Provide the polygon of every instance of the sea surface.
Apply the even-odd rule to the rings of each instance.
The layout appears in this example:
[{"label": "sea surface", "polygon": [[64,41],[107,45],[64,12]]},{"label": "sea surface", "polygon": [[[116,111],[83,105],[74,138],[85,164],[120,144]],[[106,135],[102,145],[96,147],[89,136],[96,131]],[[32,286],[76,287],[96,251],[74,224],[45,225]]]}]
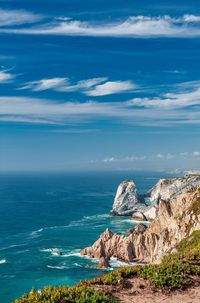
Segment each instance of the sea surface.
[{"label": "sea surface", "polygon": [[[133,179],[142,194],[153,186],[160,177],[167,177],[167,173],[145,172],[101,172],[99,173],[78,173],[18,174],[9,173],[0,175],[0,303],[8,303],[34,287],[39,289],[45,285],[73,285],[81,280],[90,278],[100,275],[103,271],[96,268],[97,261],[86,257],[81,257],[79,252],[83,248],[92,244],[108,226],[112,231],[125,234],[128,228],[136,224],[128,217],[110,217],[108,214],[111,208],[118,184],[125,179]],[[122,264],[113,258],[111,264],[113,268]],[[63,252],[61,256],[57,254],[57,250]]]}]

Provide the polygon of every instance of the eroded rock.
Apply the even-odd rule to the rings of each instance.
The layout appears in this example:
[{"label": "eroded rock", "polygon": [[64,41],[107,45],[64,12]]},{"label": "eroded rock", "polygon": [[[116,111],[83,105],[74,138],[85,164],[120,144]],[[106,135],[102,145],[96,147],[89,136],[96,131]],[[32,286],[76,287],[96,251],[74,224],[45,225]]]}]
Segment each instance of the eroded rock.
[{"label": "eroded rock", "polygon": [[147,262],[156,263],[160,262],[164,255],[175,250],[178,243],[187,236],[188,236],[195,230],[200,229],[200,214],[198,210],[200,202],[200,186],[195,189],[190,187],[189,192],[180,193],[169,200],[160,199],[157,208],[157,214],[155,219],[151,223],[148,228],[144,228],[143,224],[139,224],[133,232],[128,236],[123,236],[112,233],[108,228],[92,246],[82,250],[81,254],[97,258],[107,258],[108,260],[112,257],[115,257],[120,260],[127,262],[132,262],[133,260],[137,260],[141,262]]}]

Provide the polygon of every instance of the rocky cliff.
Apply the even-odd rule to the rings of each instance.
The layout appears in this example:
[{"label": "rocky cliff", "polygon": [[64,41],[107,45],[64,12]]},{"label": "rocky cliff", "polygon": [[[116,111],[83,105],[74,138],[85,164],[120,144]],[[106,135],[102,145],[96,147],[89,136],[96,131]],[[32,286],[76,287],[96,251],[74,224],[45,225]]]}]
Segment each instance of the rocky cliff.
[{"label": "rocky cliff", "polygon": [[[152,191],[156,197],[160,197],[156,201],[157,213],[155,218],[151,223],[148,228],[137,228],[128,236],[122,236],[117,234],[113,234],[108,228],[99,238],[92,246],[82,250],[81,254],[96,258],[104,258],[107,260],[114,257],[124,261],[129,262],[136,260],[142,262],[147,262],[156,263],[160,262],[163,257],[170,252],[175,251],[178,243],[187,236],[187,237],[195,230],[200,229],[200,185],[196,186],[187,186],[185,182],[183,189],[178,192],[174,192],[170,198],[166,193],[166,196],[159,194],[158,189],[153,189]],[[164,184],[161,180],[159,184]],[[171,196],[171,191],[169,191]]]},{"label": "rocky cliff", "polygon": [[[155,218],[157,213],[160,200],[168,201],[172,198],[191,190],[200,184],[200,175],[187,175],[183,177],[176,178],[172,178],[160,179],[152,189],[148,192],[143,195],[139,194],[133,181],[125,181],[120,184],[117,191],[111,213],[113,215],[133,215],[134,219],[147,220],[151,220]],[[144,205],[145,198],[148,198],[150,202],[150,206]]]}]

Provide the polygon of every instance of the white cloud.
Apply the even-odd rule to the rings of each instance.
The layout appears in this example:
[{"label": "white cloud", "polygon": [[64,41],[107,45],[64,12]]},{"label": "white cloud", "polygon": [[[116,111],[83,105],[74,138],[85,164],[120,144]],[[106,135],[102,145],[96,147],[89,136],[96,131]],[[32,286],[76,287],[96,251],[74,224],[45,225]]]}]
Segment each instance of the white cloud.
[{"label": "white cloud", "polygon": [[200,16],[196,15],[186,15],[176,18],[164,15],[164,16],[153,17],[147,16],[132,16],[123,21],[113,22],[108,23],[102,22],[98,24],[94,23],[85,22],[77,20],[73,20],[63,17],[61,21],[51,23],[32,28],[14,29],[8,29],[0,30],[8,33],[23,34],[46,35],[60,35],[75,36],[118,37],[130,37],[134,38],[145,37],[185,37],[187,38],[200,36]]},{"label": "white cloud", "polygon": [[29,23],[33,23],[41,20],[43,16],[35,14],[28,12],[24,10],[8,10],[0,9],[0,26],[4,26],[19,25]]},{"label": "white cloud", "polygon": [[3,70],[5,71],[0,71],[0,83],[3,83],[8,82],[14,78],[16,76],[12,74],[7,71]]},{"label": "white cloud", "polygon": [[[185,84],[180,85],[179,91],[181,87],[183,91],[184,92],[167,93],[163,94],[160,98],[156,97],[157,98],[136,98],[128,102],[131,104],[135,106],[150,108],[158,108],[169,109],[182,108],[191,106],[200,105],[200,82],[196,82],[194,83],[192,82],[191,84],[187,83],[188,86]],[[187,89],[188,87],[188,91],[186,91]]]},{"label": "white cloud", "polygon": [[29,82],[27,83],[22,87],[19,89],[31,89],[34,91],[42,91],[50,89],[56,89],[54,90],[61,88],[66,85],[67,85],[68,79],[69,78],[53,78],[49,79],[43,79],[36,81]]},{"label": "white cloud", "polygon": [[59,91],[64,92],[78,91],[87,92],[88,89],[90,89],[98,84],[103,82],[107,80],[107,78],[103,77],[98,77],[100,78],[95,78],[91,79],[83,80],[78,81],[76,84],[72,85],[69,84],[67,87],[67,85],[60,88]]},{"label": "white cloud", "polygon": [[195,22],[199,23],[200,21],[200,16],[198,15],[187,14],[183,16],[182,20],[185,22],[193,22],[191,23]]},{"label": "white cloud", "polygon": [[161,159],[165,157],[163,155],[159,153],[160,154],[158,154],[155,156],[159,159]]},{"label": "white cloud", "polygon": [[50,89],[61,92],[70,92],[79,91],[89,96],[101,96],[105,95],[121,93],[132,90],[137,86],[131,81],[110,81],[104,82],[108,79],[105,77],[98,77],[100,78],[95,78],[84,80],[79,81],[72,85],[69,78],[57,78],[43,79],[26,83],[23,87],[19,88],[21,90],[26,89],[30,89],[33,91],[42,91]]},{"label": "white cloud", "polygon": [[[21,97],[8,97],[10,96],[0,97],[0,112],[2,119],[10,119],[18,117],[27,118],[36,121],[39,119],[51,123],[63,124],[72,123],[91,123],[95,122],[99,119],[106,119],[115,123],[122,124],[149,126],[155,127],[160,126],[164,127],[184,125],[200,125],[200,100],[198,96],[200,96],[200,90],[195,87],[194,91],[185,92],[185,87],[183,87],[183,92],[165,94],[163,98],[155,98],[151,99],[147,98],[141,98],[138,104],[138,97],[130,101],[117,101],[110,102],[106,101],[100,102],[89,101],[85,102],[68,102],[65,100],[60,101]],[[41,89],[45,89],[54,86],[58,86],[63,82],[67,82],[66,78],[62,78],[62,82],[59,77],[59,81],[52,81],[37,83],[37,86],[33,86],[34,89]],[[93,84],[98,80],[90,79],[90,80],[78,82],[76,85],[84,87],[84,92],[88,92],[86,88]],[[173,154],[168,154],[167,159],[173,158]],[[167,104],[164,106],[165,101]],[[187,155],[182,155],[183,157]]]},{"label": "white cloud", "polygon": [[120,93],[127,92],[136,88],[136,85],[134,84],[130,81],[109,81],[105,83],[98,85],[93,89],[86,92],[87,95],[90,96],[100,96],[114,94]]},{"label": "white cloud", "polygon": [[193,154],[195,157],[199,157],[200,156],[200,152],[198,151],[194,151]]}]

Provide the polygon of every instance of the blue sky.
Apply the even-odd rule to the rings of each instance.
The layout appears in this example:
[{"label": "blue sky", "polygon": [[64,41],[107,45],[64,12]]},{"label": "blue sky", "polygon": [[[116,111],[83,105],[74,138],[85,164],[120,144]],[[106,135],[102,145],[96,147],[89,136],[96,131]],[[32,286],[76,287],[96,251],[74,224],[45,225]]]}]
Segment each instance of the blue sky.
[{"label": "blue sky", "polygon": [[200,9],[197,1],[128,1],[117,0],[113,1],[95,0],[44,0],[10,1],[0,1],[0,159],[0,170],[64,170],[124,170],[128,169],[157,170],[200,170],[200,165]]}]

